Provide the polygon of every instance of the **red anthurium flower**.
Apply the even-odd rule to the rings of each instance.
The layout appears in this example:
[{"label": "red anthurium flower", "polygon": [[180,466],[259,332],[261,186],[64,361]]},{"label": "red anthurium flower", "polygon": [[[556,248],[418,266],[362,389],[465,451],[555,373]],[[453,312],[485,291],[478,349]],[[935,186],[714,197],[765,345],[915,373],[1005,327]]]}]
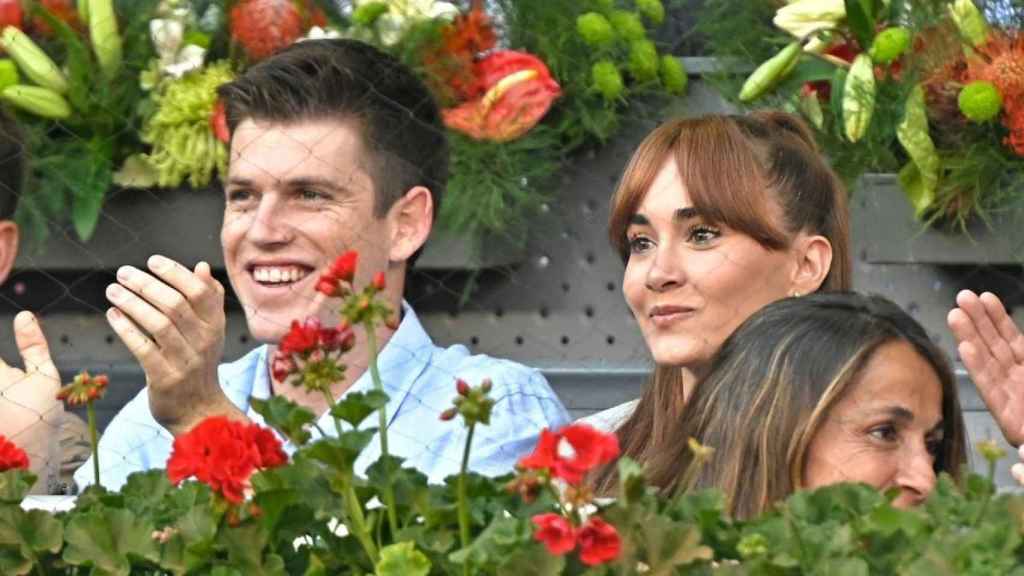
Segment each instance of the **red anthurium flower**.
[{"label": "red anthurium flower", "polygon": [[247,424],[219,416],[205,419],[187,433],[176,438],[167,467],[168,477],[174,485],[191,476],[208,485],[227,500],[234,503],[243,503],[251,475],[259,469],[279,466],[288,461],[276,436],[271,432],[255,424]]},{"label": "red anthurium flower", "polygon": [[[73,29],[80,30],[83,26],[78,14],[75,0],[41,0],[39,4],[57,18],[65,23]],[[32,21],[33,32],[46,37],[53,36],[53,31],[47,22],[40,17],[36,17]]]},{"label": "red anthurium flower", "polygon": [[0,434],[0,472],[15,469],[28,469],[29,465],[29,459],[24,451]]},{"label": "red anthurium flower", "polygon": [[532,521],[537,528],[534,534],[535,540],[543,543],[552,555],[564,555],[576,547],[576,532],[569,520],[562,516],[554,513],[546,513],[533,516]]},{"label": "red anthurium flower", "polygon": [[226,117],[225,105],[222,100],[217,100],[209,120],[210,127],[216,139],[226,144],[230,143],[230,134]]},{"label": "red anthurium flower", "polygon": [[534,127],[545,115],[554,101],[561,95],[560,88],[543,62],[531,54],[509,50],[501,50],[493,53],[476,63],[475,74],[484,92],[480,97],[455,107],[443,111],[444,122],[450,128],[464,133],[475,139],[502,142],[517,139]]},{"label": "red anthurium flower", "polygon": [[20,0],[0,0],[0,30],[8,25],[22,28],[24,13]]},{"label": "red anthurium flower", "polygon": [[578,532],[577,538],[580,545],[580,560],[585,564],[591,566],[611,561],[617,558],[621,551],[621,539],[615,527],[597,517],[591,517]]},{"label": "red anthurium flower", "polygon": [[534,452],[518,462],[521,467],[529,469],[550,469],[553,476],[562,479],[571,484],[578,484],[588,472],[596,467],[613,461],[619,454],[618,438],[613,434],[607,434],[585,424],[573,424],[554,432],[543,430]]}]

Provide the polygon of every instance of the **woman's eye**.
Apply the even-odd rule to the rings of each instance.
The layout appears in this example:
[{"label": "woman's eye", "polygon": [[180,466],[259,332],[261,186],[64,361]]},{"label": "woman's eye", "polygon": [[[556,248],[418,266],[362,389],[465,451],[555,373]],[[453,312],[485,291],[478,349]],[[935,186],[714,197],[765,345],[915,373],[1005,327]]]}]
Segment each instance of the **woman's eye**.
[{"label": "woman's eye", "polygon": [[897,432],[894,426],[888,425],[884,425],[871,429],[868,434],[875,438],[887,442],[891,442],[897,440]]},{"label": "woman's eye", "polygon": [[926,447],[928,451],[933,457],[937,457],[941,454],[943,445],[943,438],[931,438],[926,441]]},{"label": "woman's eye", "polygon": [[650,239],[642,236],[637,236],[630,238],[628,244],[630,253],[638,253],[643,252],[650,248],[653,244]]},{"label": "woman's eye", "polygon": [[698,244],[705,244],[710,242],[720,236],[720,231],[711,227],[703,225],[698,225],[690,229],[689,236],[689,241]]}]

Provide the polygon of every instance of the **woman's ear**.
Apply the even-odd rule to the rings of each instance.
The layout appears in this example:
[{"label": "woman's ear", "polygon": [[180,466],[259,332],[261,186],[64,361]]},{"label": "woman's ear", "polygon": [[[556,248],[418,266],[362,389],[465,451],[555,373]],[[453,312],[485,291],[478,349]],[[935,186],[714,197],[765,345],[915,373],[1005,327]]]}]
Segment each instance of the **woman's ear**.
[{"label": "woman's ear", "polygon": [[13,267],[17,254],[19,239],[19,230],[17,224],[10,220],[0,220],[0,285],[5,281]]},{"label": "woman's ear", "polygon": [[820,289],[831,269],[833,254],[832,246],[828,239],[820,235],[810,235],[800,234],[794,243],[796,263],[791,281],[793,286],[793,292],[800,294],[810,294]]},{"label": "woman's ear", "polygon": [[388,225],[390,229],[391,239],[389,254],[389,260],[394,263],[404,263],[423,246],[430,234],[433,222],[433,213],[434,207],[432,195],[428,188],[421,186],[417,186],[412,188],[392,206],[388,213]]}]

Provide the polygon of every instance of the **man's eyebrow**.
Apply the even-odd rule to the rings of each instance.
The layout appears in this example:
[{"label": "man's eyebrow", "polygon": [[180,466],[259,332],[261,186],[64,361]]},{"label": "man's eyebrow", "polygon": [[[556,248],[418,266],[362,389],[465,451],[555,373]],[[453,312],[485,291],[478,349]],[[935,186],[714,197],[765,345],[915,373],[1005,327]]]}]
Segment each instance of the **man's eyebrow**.
[{"label": "man's eyebrow", "polygon": [[[301,177],[293,179],[287,179],[280,183],[284,186],[291,188],[316,187],[324,188],[339,193],[346,193],[350,191],[349,188],[331,179],[315,177]],[[256,187],[255,182],[251,179],[239,177],[233,177],[228,180],[228,185],[245,188],[249,188]]]},{"label": "man's eyebrow", "polygon": [[[682,222],[699,217],[701,214],[700,210],[695,207],[686,207],[675,210],[673,214],[673,220],[677,222]],[[649,225],[650,223],[649,219],[642,214],[635,213],[629,217],[628,225]]]}]

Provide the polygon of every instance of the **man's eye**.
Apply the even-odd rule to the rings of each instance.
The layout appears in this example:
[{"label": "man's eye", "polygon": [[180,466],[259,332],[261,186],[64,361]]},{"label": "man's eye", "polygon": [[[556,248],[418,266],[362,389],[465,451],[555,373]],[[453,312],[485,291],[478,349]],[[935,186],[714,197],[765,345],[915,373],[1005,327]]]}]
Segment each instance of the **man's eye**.
[{"label": "man's eye", "polygon": [[316,190],[310,189],[303,189],[299,191],[299,197],[305,200],[321,200],[325,199],[329,197],[328,195]]},{"label": "man's eye", "polygon": [[227,201],[233,203],[242,202],[248,200],[252,197],[252,193],[248,190],[244,189],[236,189],[234,190],[229,190],[226,195]]}]

